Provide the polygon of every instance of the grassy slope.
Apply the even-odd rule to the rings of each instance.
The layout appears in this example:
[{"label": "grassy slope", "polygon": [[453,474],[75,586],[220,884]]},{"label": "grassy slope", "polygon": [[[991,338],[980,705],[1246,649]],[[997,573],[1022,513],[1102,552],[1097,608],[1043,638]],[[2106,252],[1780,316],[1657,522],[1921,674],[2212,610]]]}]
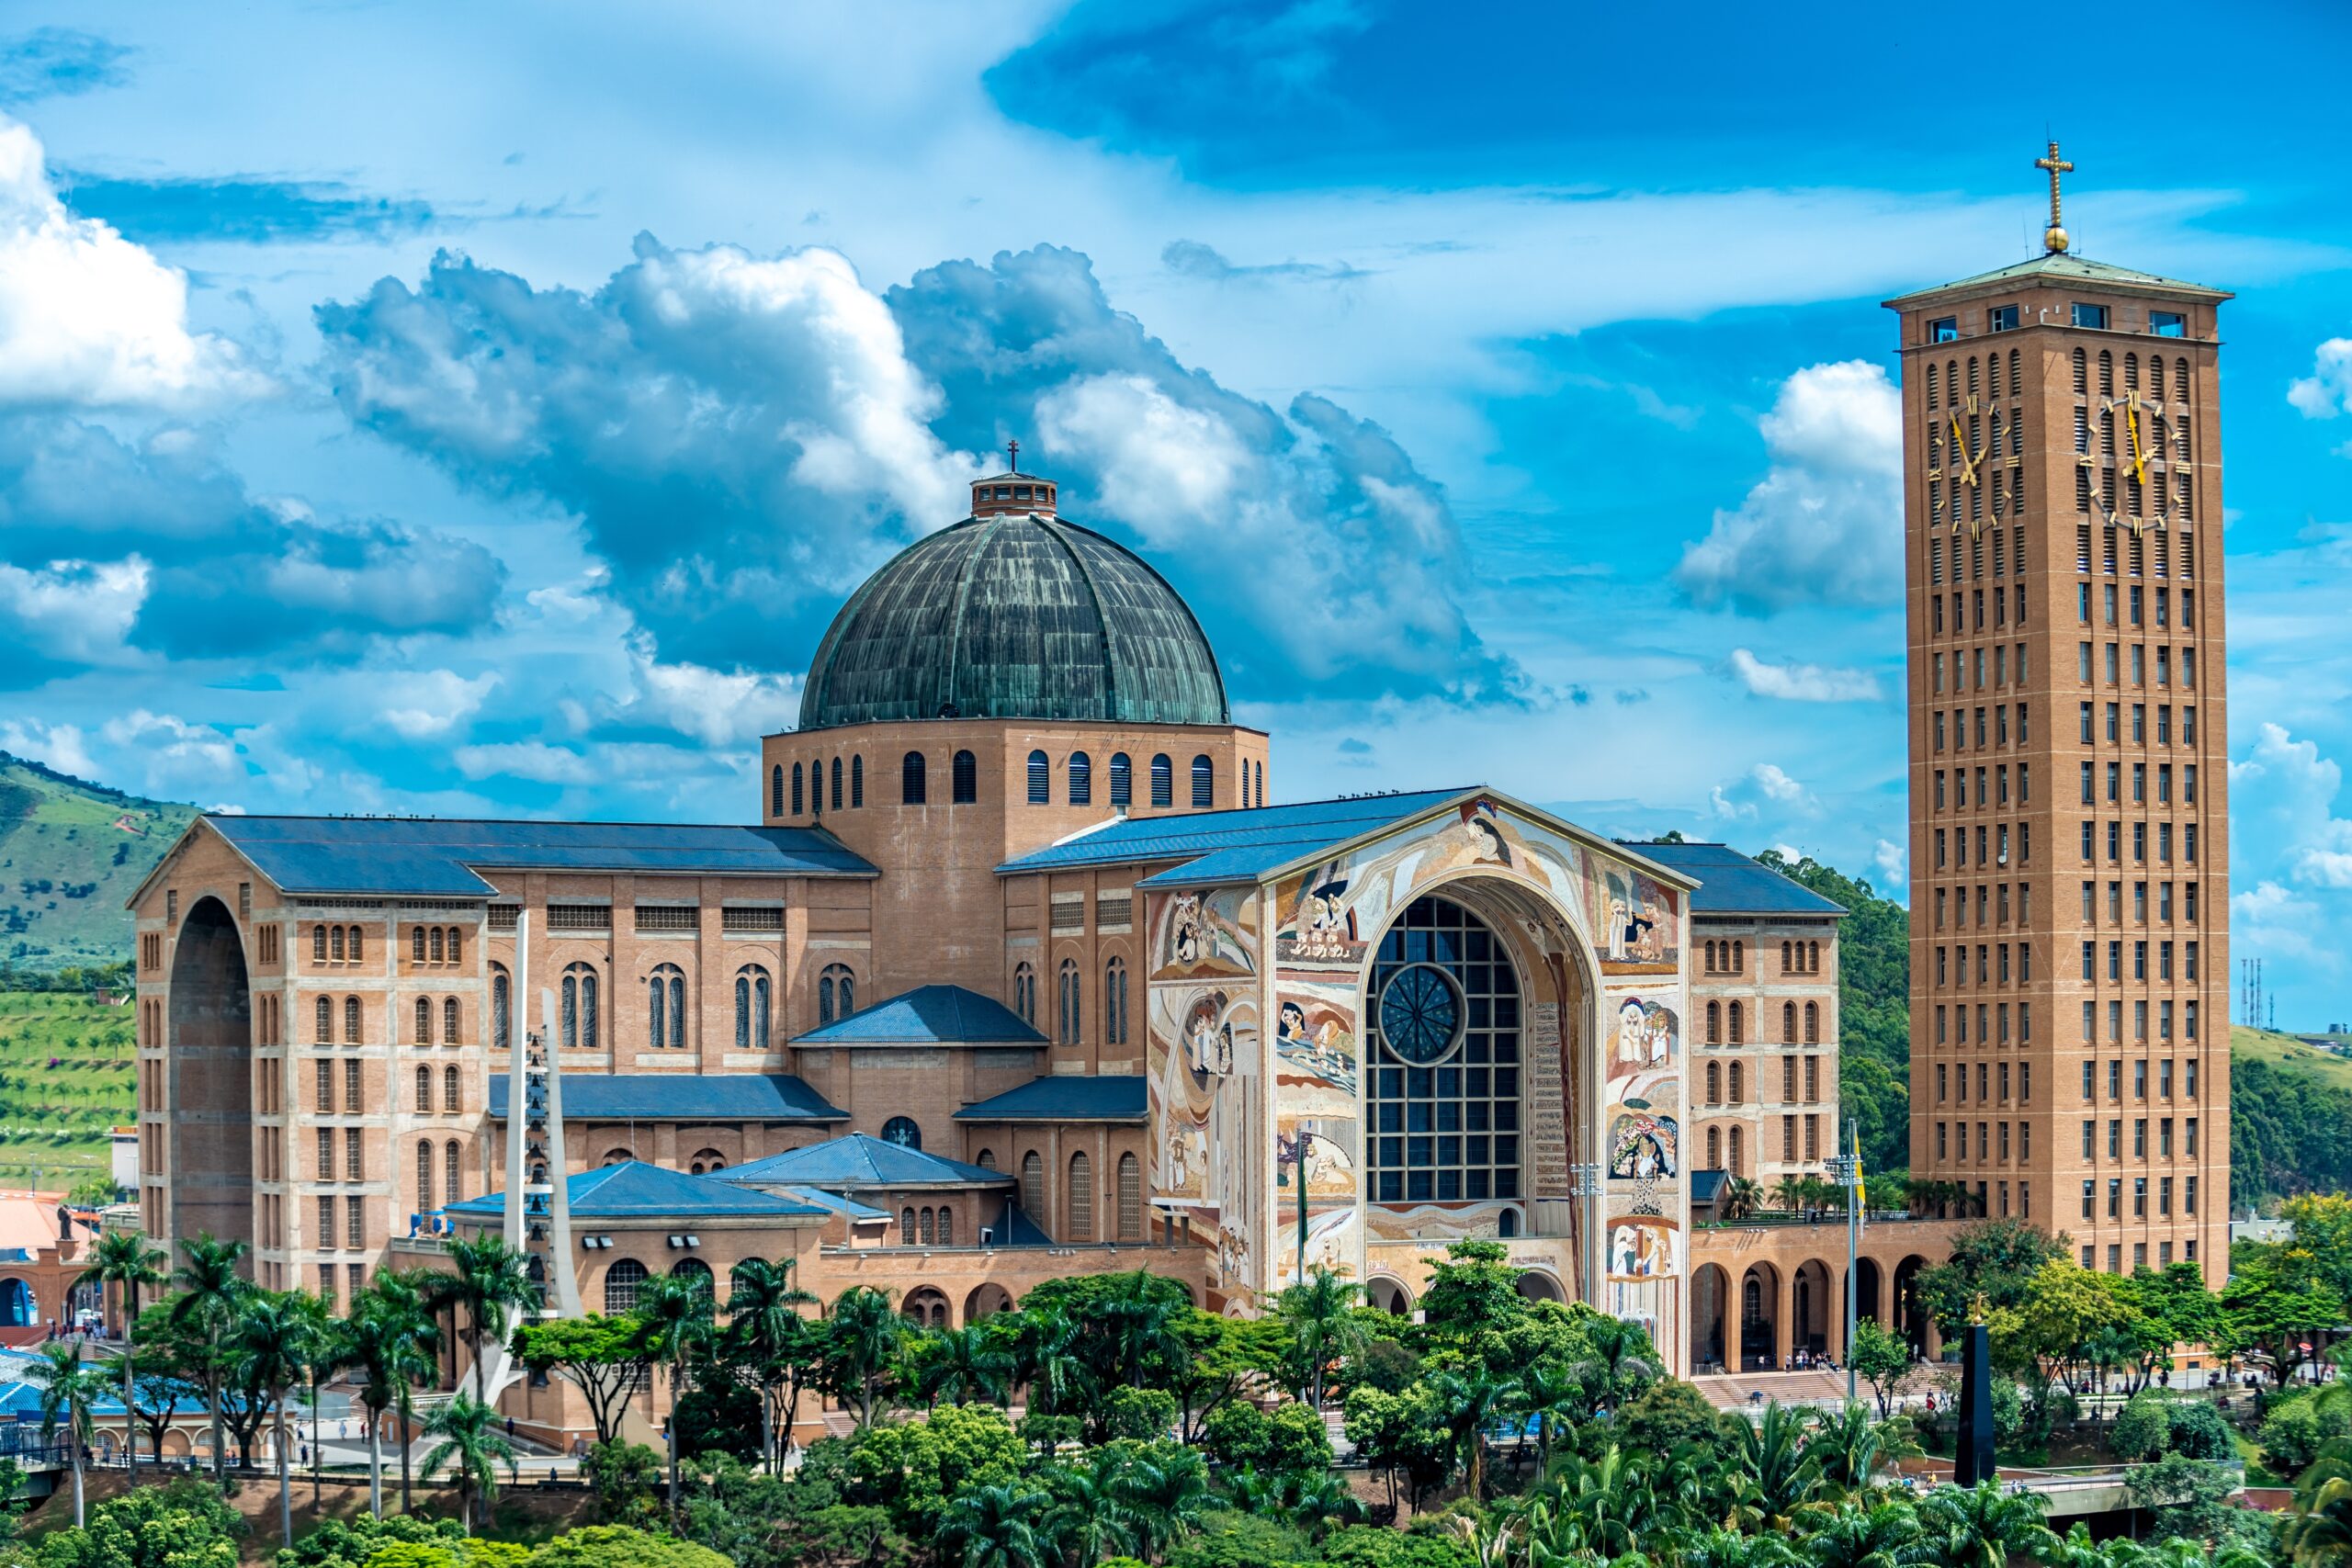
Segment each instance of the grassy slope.
[{"label": "grassy slope", "polygon": [[196,814],[193,807],[151,801],[71,778],[0,751],[0,958],[21,968],[47,970],[69,964],[121,961],[130,955],[132,923],[122,903]]},{"label": "grassy slope", "polygon": [[25,1185],[38,1168],[44,1185],[62,1189],[81,1175],[108,1168],[108,1127],[131,1120],[135,1092],[132,1014],[130,1006],[107,1006],[81,994],[0,991],[0,1185]]},{"label": "grassy slope", "polygon": [[2293,1035],[2234,1025],[2231,1032],[2231,1051],[2233,1068],[2248,1062],[2266,1062],[2335,1087],[2352,1089],[2352,1057],[2339,1056],[2303,1043]]}]

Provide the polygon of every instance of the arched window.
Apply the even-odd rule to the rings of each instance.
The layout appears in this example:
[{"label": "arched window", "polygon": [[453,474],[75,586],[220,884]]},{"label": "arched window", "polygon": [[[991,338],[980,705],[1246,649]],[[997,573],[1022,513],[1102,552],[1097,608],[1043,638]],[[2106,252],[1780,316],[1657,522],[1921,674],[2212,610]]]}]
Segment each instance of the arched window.
[{"label": "arched window", "polygon": [[686,1045],[684,974],[677,966],[664,964],[656,967],[649,978],[649,1044],[653,1048],[681,1049]]},{"label": "arched window", "polygon": [[1781,944],[1781,965],[1783,973],[1792,972],[1792,943],[1784,940]]},{"label": "arched window", "polygon": [[1717,955],[1716,943],[1710,940],[1703,943],[1703,971],[1709,973],[1716,972],[1717,967]]},{"label": "arched window", "polygon": [[442,1043],[453,1045],[459,1043],[461,1032],[461,1005],[458,999],[453,997],[445,999],[443,1006],[443,1024]]},{"label": "arched window", "polygon": [[331,929],[331,958],[336,961],[342,961],[345,956],[345,927],[336,926]]},{"label": "arched window", "polygon": [[1214,767],[1207,754],[1198,754],[1193,761],[1191,768],[1192,790],[1192,807],[1198,809],[1214,807]]},{"label": "arched window", "polygon": [[671,1277],[684,1281],[697,1290],[703,1299],[703,1309],[707,1314],[716,1312],[716,1280],[710,1266],[697,1258],[688,1257],[674,1264],[670,1270]]},{"label": "arched window", "polygon": [[577,963],[569,965],[563,973],[560,998],[561,1044],[567,1048],[594,1049],[600,1043],[598,1007],[598,976],[591,965]]},{"label": "arched window", "polygon": [[[344,1014],[345,1043],[351,1044],[361,1043],[361,1003],[356,996],[345,998]],[[388,1034],[391,1027],[388,1022]]]},{"label": "arched window", "polygon": [[1072,752],[1067,762],[1068,803],[1074,806],[1091,805],[1091,758],[1085,751]]},{"label": "arched window", "polygon": [[[463,934],[459,928],[451,927],[447,931],[447,961],[453,964],[461,964]],[[355,950],[356,946],[357,933],[355,930]]]},{"label": "arched window", "polygon": [[1104,1043],[1109,1044],[1127,1043],[1126,971],[1123,960],[1114,956],[1106,963],[1104,973]]},{"label": "arched window", "polygon": [[1805,1004],[1804,1016],[1804,1043],[1816,1045],[1819,1042],[1819,1010],[1817,1002],[1809,1001]]},{"label": "arched window", "polygon": [[918,1234],[920,1244],[925,1247],[933,1246],[934,1238],[935,1213],[933,1208],[926,1206],[920,1211]]},{"label": "arched window", "polygon": [[955,1231],[952,1208],[944,1205],[939,1208],[937,1214],[937,1244],[944,1247],[953,1247],[955,1243]]},{"label": "arched window", "polygon": [[432,1010],[430,999],[419,997],[414,1003],[413,1043],[419,1045],[427,1045],[431,1043]]},{"label": "arched window", "polygon": [[1066,1045],[1078,1043],[1081,1034],[1082,1018],[1080,1008],[1081,990],[1078,967],[1074,960],[1065,959],[1060,966],[1058,1001],[1058,1042]]},{"label": "arched window", "polygon": [[608,1316],[632,1312],[638,1303],[640,1290],[648,1276],[648,1269],[634,1258],[623,1258],[611,1265],[606,1270],[604,1288],[604,1311]]},{"label": "arched window", "polygon": [[977,802],[977,763],[975,754],[967,750],[958,750],[952,760],[952,804],[972,804]]},{"label": "arched window", "polygon": [[1710,1126],[1707,1131],[1706,1152],[1707,1169],[1721,1169],[1722,1138],[1722,1129],[1718,1126]]},{"label": "arched window", "polygon": [[1783,1002],[1782,1014],[1782,1025],[1781,1038],[1784,1043],[1796,1040],[1796,1020],[1795,1004],[1792,1002]]},{"label": "arched window", "polygon": [[820,1025],[830,1023],[855,1010],[854,980],[851,970],[845,964],[828,964],[820,973],[818,988]]},{"label": "arched window", "polygon": [[864,776],[862,754],[855,754],[851,761],[851,778],[850,805],[853,809],[862,808],[864,802]]},{"label": "arched window", "polygon": [[1744,1104],[1743,1064],[1735,1060],[1729,1064],[1727,1076],[1728,1087],[1727,1102],[1734,1105]]},{"label": "arched window", "polygon": [[1014,1010],[1025,1023],[1035,1024],[1035,974],[1031,965],[1024,962],[1017,966],[1014,980]]},{"label": "arched window", "polygon": [[[427,932],[422,925],[412,929],[412,963],[422,964],[427,961]],[[335,945],[340,957],[341,939],[341,930],[337,928]]]},{"label": "arched window", "polygon": [[901,768],[901,800],[903,805],[925,805],[927,798],[926,763],[922,752],[910,750],[903,755]]},{"label": "arched window", "polygon": [[1139,1242],[1142,1238],[1142,1205],[1140,1163],[1136,1155],[1131,1152],[1121,1155],[1117,1168],[1117,1239],[1122,1242]]},{"label": "arched window", "polygon": [[775,764],[771,769],[769,815],[781,817],[785,813],[784,775],[781,764]]},{"label": "arched window", "polygon": [[420,1066],[415,1070],[415,1111],[421,1115],[432,1112],[432,1073],[428,1066]]},{"label": "arched window", "polygon": [[[1368,1129],[1381,1134],[1363,1141],[1367,1198],[1383,1204],[1505,1201],[1521,1198],[1522,1021],[1517,971],[1503,940],[1476,912],[1449,898],[1424,895],[1396,912],[1375,951],[1366,986],[1372,998],[1360,1047],[1366,1068],[1362,1077]],[[1482,1135],[1438,1140],[1409,1136],[1441,1130]]]},{"label": "arched window", "polygon": [[1046,1213],[1043,1162],[1040,1155],[1035,1150],[1024,1153],[1022,1160],[1019,1190],[1021,1206],[1033,1221],[1042,1224]]},{"label": "arched window", "polygon": [[1708,1044],[1721,1044],[1723,1040],[1722,1028],[1721,1004],[1713,999],[1707,1002],[1706,1016],[1706,1040]]},{"label": "arched window", "polygon": [[1069,1163],[1068,1181],[1068,1205],[1063,1240],[1090,1241],[1093,1238],[1093,1188],[1091,1161],[1086,1153],[1073,1153]]},{"label": "arched window", "polygon": [[1132,804],[1132,774],[1131,762],[1127,754],[1122,751],[1114,753],[1109,762],[1109,804],[1115,808],[1125,809]]},{"label": "arched window", "polygon": [[1809,972],[1819,974],[1820,957],[1820,945],[1817,941],[1808,943],[1808,964]]},{"label": "arched window", "polygon": [[460,1069],[454,1065],[444,1067],[444,1091],[443,1108],[446,1113],[457,1113],[462,1111],[460,1089]]},{"label": "arched window", "polygon": [[836,812],[842,809],[843,802],[842,795],[843,772],[842,760],[837,756],[831,761],[831,773],[830,807]]},{"label": "arched window", "polygon": [[913,1246],[916,1238],[917,1213],[912,1206],[902,1208],[900,1218],[900,1235],[899,1241],[901,1246]]},{"label": "arched window", "polygon": [[912,1150],[920,1150],[922,1145],[922,1131],[915,1122],[906,1116],[893,1116],[884,1123],[880,1135],[883,1141]]},{"label": "arched window", "polygon": [[[431,1142],[421,1140],[417,1145],[417,1202],[420,1213],[434,1212],[434,1146]],[[330,1243],[335,1238],[323,1235],[322,1243]]]},{"label": "arched window", "polygon": [[1743,1130],[1736,1124],[1728,1130],[1728,1163],[1726,1168],[1732,1175],[1744,1174],[1743,1151]]},{"label": "arched window", "polygon": [[430,962],[438,964],[446,961],[445,945],[445,936],[443,928],[435,927],[430,929],[429,934],[430,943]]},{"label": "arched window", "polygon": [[356,926],[353,926],[348,929],[348,958],[355,963],[361,961],[364,956],[362,930]]},{"label": "arched window", "polygon": [[495,1049],[502,1052],[510,1051],[512,1043],[511,1023],[512,994],[511,978],[503,965],[492,965],[491,993],[492,1043]]},{"label": "arched window", "polygon": [[314,962],[323,963],[328,959],[328,942],[327,927],[322,923],[312,928],[312,957]]},{"label": "arched window", "polygon": [[1744,974],[1745,957],[1745,941],[1735,941],[1732,945],[1732,968],[1734,974]]},{"label": "arched window", "polygon": [[980,1168],[994,1171],[997,1168],[996,1159],[992,1150],[984,1147],[976,1155],[974,1164]]},{"label": "arched window", "polygon": [[1030,804],[1045,804],[1049,802],[1049,767],[1046,753],[1041,750],[1033,750],[1027,759],[1027,799]]},{"label": "arched window", "polygon": [[606,1151],[600,1164],[607,1168],[617,1165],[630,1163],[634,1160],[633,1151],[626,1148],[616,1148]]},{"label": "arched window", "polygon": [[330,998],[322,996],[315,1004],[315,1023],[314,1032],[316,1042],[322,1044],[333,1043],[333,1004]]},{"label": "arched window", "polygon": [[1150,805],[1155,807],[1169,807],[1172,806],[1172,762],[1165,753],[1154,755],[1150,764]]},{"label": "arched window", "polygon": [[445,1145],[445,1201],[452,1203],[462,1201],[462,1146],[459,1141],[452,1139]]},{"label": "arched window", "polygon": [[746,965],[739,972],[736,981],[736,1038],[738,1048],[766,1050],[770,1043],[771,980],[763,966]]},{"label": "arched window", "polygon": [[713,1148],[706,1147],[697,1151],[692,1157],[689,1169],[694,1174],[711,1174],[726,1168],[724,1157],[719,1151]]},{"label": "arched window", "polygon": [[797,816],[804,813],[803,778],[803,763],[797,761],[792,765],[791,786],[791,814]]},{"label": "arched window", "polygon": [[1736,1000],[1728,1006],[1729,1043],[1736,1045],[1745,1043],[1744,1011],[1743,1004]]},{"label": "arched window", "polygon": [[1721,1103],[1721,1063],[1711,1061],[1706,1064],[1706,1086],[1705,1100],[1708,1104]]}]

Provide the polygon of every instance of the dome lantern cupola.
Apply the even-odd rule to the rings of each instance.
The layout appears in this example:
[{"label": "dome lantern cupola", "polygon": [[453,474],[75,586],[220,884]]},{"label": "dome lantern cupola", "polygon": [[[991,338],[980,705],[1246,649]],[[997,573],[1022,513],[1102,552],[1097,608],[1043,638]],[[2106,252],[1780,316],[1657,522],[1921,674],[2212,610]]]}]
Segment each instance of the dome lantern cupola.
[{"label": "dome lantern cupola", "polygon": [[1008,441],[1009,469],[1004,473],[973,481],[971,515],[975,517],[1035,513],[1048,517],[1056,515],[1055,494],[1057,486],[1052,481],[1018,470],[1018,441]]}]

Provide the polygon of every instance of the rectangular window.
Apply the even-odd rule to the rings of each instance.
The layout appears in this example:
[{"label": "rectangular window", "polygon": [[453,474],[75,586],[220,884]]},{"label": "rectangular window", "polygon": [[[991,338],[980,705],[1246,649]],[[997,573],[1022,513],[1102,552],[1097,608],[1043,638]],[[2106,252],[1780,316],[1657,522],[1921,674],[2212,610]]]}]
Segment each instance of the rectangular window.
[{"label": "rectangular window", "polygon": [[2175,338],[2184,337],[2186,333],[2186,318],[2182,313],[2151,310],[2149,313],[2149,331],[2152,335]]},{"label": "rectangular window", "polygon": [[2070,317],[2072,325],[2077,328],[2105,330],[2109,324],[2109,307],[2079,301],[2072,303]]},{"label": "rectangular window", "polygon": [[318,1246],[330,1249],[338,1246],[338,1234],[335,1224],[336,1200],[333,1195],[321,1195],[318,1200]]},{"label": "rectangular window", "polygon": [[1956,341],[1959,336],[1957,317],[1946,317],[1930,321],[1927,325],[1928,342],[1932,344]]},{"label": "rectangular window", "polygon": [[[1988,313],[1988,330],[1992,332],[2013,331],[2018,329],[2020,307],[2015,304],[1993,307]],[[2151,332],[2156,331],[2152,323]],[[2177,333],[2168,335],[2180,335]]]}]

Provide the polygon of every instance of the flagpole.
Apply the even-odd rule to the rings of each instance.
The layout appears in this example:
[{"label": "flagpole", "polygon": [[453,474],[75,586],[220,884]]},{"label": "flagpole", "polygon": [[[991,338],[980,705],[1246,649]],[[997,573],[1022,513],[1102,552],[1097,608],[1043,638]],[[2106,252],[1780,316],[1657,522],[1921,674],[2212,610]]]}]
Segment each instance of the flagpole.
[{"label": "flagpole", "polygon": [[1844,1343],[1848,1404],[1853,1404],[1859,1396],[1853,1353],[1853,1339],[1858,1322],[1858,1255],[1862,1204],[1865,1197],[1857,1123],[1849,1119],[1849,1154],[1832,1156],[1826,1163],[1831,1176],[1843,1188],[1848,1216],[1849,1255],[1845,1284],[1845,1329]]}]

